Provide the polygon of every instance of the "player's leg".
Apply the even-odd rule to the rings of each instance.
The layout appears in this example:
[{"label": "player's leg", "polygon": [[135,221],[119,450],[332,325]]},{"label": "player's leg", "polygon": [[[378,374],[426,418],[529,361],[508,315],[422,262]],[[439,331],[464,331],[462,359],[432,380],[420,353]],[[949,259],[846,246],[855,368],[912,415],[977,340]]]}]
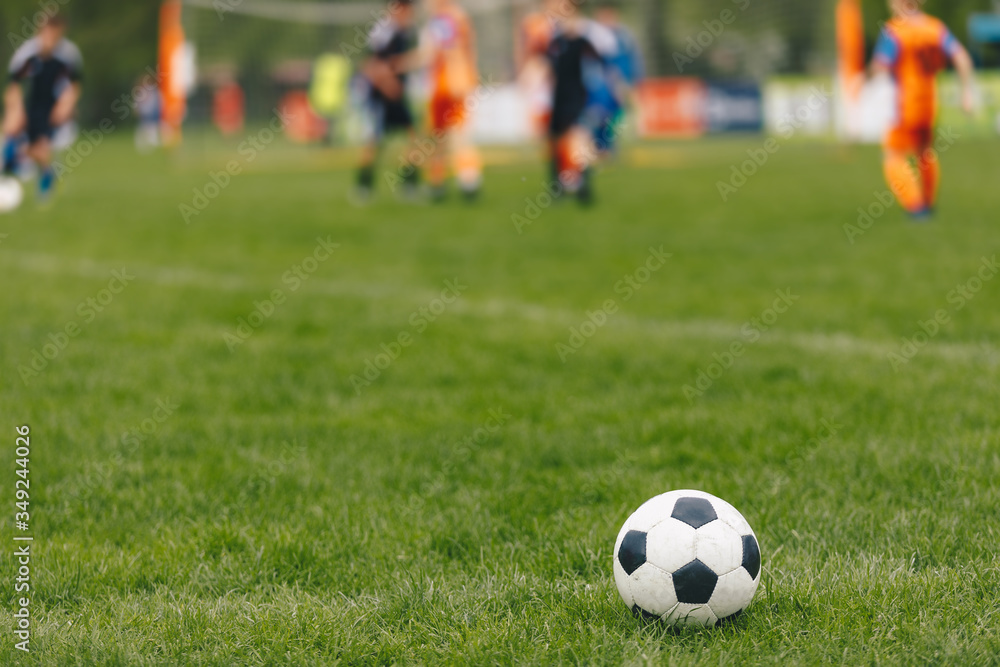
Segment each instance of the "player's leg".
[{"label": "player's leg", "polygon": [[921,180],[924,201],[928,211],[933,211],[936,205],[941,175],[941,168],[939,158],[931,143],[932,131],[927,130],[922,142],[921,150],[918,155],[917,165]]},{"label": "player's leg", "polygon": [[545,139],[545,147],[547,163],[549,172],[550,182],[554,184],[561,184],[561,171],[559,147],[559,137],[551,134]]},{"label": "player's leg", "polygon": [[141,121],[137,128],[134,141],[136,149],[141,153],[145,153],[149,151],[153,150],[159,146],[159,126],[158,122],[147,119]]},{"label": "player's leg", "polygon": [[40,203],[49,203],[55,188],[56,178],[52,163],[52,144],[49,136],[43,135],[34,139],[28,146],[27,154],[38,166],[40,173],[38,187],[38,198]]},{"label": "player's leg", "polygon": [[16,176],[19,167],[18,152],[18,139],[16,134],[4,134],[3,139],[2,157],[3,171],[3,175],[8,176]]},{"label": "player's leg", "polygon": [[2,144],[0,158],[2,162],[3,175],[11,176],[16,175],[19,167],[19,147],[22,135],[26,128],[26,116],[23,107],[15,104],[7,108],[3,119],[2,130]]},{"label": "player's leg", "polygon": [[[391,105],[389,116],[389,126],[394,130],[405,132],[408,136],[410,148],[402,163],[401,174],[403,180],[404,196],[411,200],[417,198],[420,175],[421,150],[417,143],[418,134],[414,117],[407,101],[403,99]],[[417,156],[415,161],[413,156]]]},{"label": "player's leg", "polygon": [[463,195],[467,199],[474,199],[478,194],[482,185],[482,175],[483,165],[480,153],[472,138],[472,132],[465,110],[465,101],[454,103],[450,112],[450,118],[446,119],[451,128],[451,153],[454,172]]},{"label": "player's leg", "polygon": [[550,175],[553,181],[559,183],[563,192],[575,193],[579,186],[578,171],[572,160],[573,153],[572,149],[574,124],[572,113],[562,108],[557,99],[549,120],[549,133],[548,142]]},{"label": "player's leg", "polygon": [[381,139],[371,138],[362,148],[356,175],[355,196],[362,203],[370,199],[374,191],[375,169],[382,143]]},{"label": "player's leg", "polygon": [[366,203],[371,197],[374,191],[376,177],[375,173],[378,161],[390,135],[405,131],[409,139],[408,150],[397,172],[387,173],[386,180],[394,194],[399,181],[403,183],[404,195],[411,198],[416,196],[419,183],[419,166],[411,161],[410,156],[417,150],[416,133],[413,118],[405,101],[388,101],[374,105],[372,115],[372,127],[368,141],[362,149],[359,163],[355,198],[360,203]]},{"label": "player's leg", "polygon": [[27,112],[27,129],[28,145],[27,154],[37,165],[40,173],[38,187],[38,199],[40,203],[46,203],[50,200],[55,188],[56,180],[52,162],[53,157],[52,140],[55,130],[51,123],[51,109],[45,108],[34,109]]},{"label": "player's leg", "polygon": [[890,189],[906,212],[915,217],[925,217],[928,212],[928,206],[924,196],[924,190],[917,170],[911,162],[918,148],[913,141],[912,133],[898,129],[890,132],[886,142],[884,154],[884,174]]},{"label": "player's leg", "polygon": [[612,111],[604,127],[601,139],[605,146],[605,152],[612,157],[616,157],[618,153],[618,140],[622,130],[626,121],[625,113],[625,109],[620,106]]},{"label": "player's leg", "polygon": [[583,205],[591,203],[593,195],[591,166],[597,156],[593,138],[592,126],[587,125],[585,100],[556,98],[554,100],[550,130],[555,140],[555,152],[557,173],[565,191],[576,196]]},{"label": "player's leg", "polygon": [[580,185],[577,193],[577,197],[580,203],[587,205],[593,203],[593,175],[594,165],[599,156],[594,139],[594,133],[588,128],[577,128],[571,149],[572,153],[572,158],[575,168],[579,170]]},{"label": "player's leg", "polygon": [[433,95],[430,102],[429,113],[429,125],[434,143],[434,148],[428,159],[428,168],[427,179],[431,192],[432,201],[441,201],[447,196],[448,158],[451,150],[452,138],[452,129],[449,123],[451,108],[450,100],[440,95]]},{"label": "player's leg", "polygon": [[371,100],[368,107],[370,125],[365,143],[361,150],[357,171],[354,198],[359,203],[365,203],[371,198],[374,188],[375,168],[384,138],[385,130],[385,104],[375,100]]},{"label": "player's leg", "polygon": [[593,160],[594,152],[591,132],[586,127],[579,125],[574,125],[556,138],[556,163],[560,181],[565,191],[576,195],[580,202],[587,204],[591,203],[593,195],[591,164]]},{"label": "player's leg", "polygon": [[585,116],[588,127],[592,128],[592,141],[598,157],[602,159],[612,156],[614,150],[614,126],[617,110],[601,105],[594,105],[589,108]]},{"label": "player's leg", "polygon": [[411,123],[407,129],[408,143],[408,151],[401,162],[400,175],[403,185],[403,195],[407,200],[415,201],[419,198],[420,175],[420,165],[424,160],[423,154],[425,150],[421,147],[420,138],[415,126]]},{"label": "player's leg", "polygon": [[448,155],[450,151],[451,136],[447,133],[437,135],[434,151],[428,158],[427,179],[430,190],[431,200],[435,202],[443,201],[447,197]]},{"label": "player's leg", "polygon": [[885,177],[893,194],[904,210],[912,216],[926,216],[927,208],[922,184],[912,163],[912,154],[896,150],[886,149],[884,160],[884,167]]},{"label": "player's leg", "polygon": [[478,149],[467,136],[464,132],[461,140],[456,142],[453,152],[454,167],[461,190],[465,198],[471,200],[477,197],[482,187],[483,177],[483,163],[481,155]]}]

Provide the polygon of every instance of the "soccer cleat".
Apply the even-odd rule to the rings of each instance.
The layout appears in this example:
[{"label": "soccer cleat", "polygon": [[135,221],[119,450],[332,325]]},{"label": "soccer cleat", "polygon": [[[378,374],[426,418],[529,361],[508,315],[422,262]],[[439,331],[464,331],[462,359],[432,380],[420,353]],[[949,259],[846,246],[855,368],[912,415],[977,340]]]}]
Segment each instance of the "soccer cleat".
[{"label": "soccer cleat", "polygon": [[42,206],[46,206],[50,204],[54,195],[56,182],[54,171],[50,168],[43,171],[39,179],[37,198],[38,203]]},{"label": "soccer cleat", "polygon": [[917,211],[910,213],[911,220],[918,224],[930,222],[933,218],[934,214],[934,208],[926,207]]}]

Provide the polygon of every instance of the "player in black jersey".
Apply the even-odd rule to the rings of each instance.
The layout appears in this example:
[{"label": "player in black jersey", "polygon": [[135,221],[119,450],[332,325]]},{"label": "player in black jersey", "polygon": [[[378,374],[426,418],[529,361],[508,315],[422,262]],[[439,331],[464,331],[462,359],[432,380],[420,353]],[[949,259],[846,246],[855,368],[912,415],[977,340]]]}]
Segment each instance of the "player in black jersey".
[{"label": "player in black jersey", "polygon": [[3,126],[4,145],[3,150],[4,174],[14,175],[18,167],[17,140],[23,134],[27,136],[27,153],[38,165],[42,172],[39,181],[39,200],[43,202],[48,199],[55,185],[55,176],[52,166],[52,137],[58,127],[72,120],[80,94],[80,84],[82,77],[82,58],[77,47],[65,38],[66,22],[60,14],[48,17],[36,36],[21,45],[14,54],[9,67],[9,81],[4,94],[5,116]]},{"label": "player in black jersey", "polygon": [[[395,132],[407,132],[412,142],[416,137],[413,117],[406,94],[407,61],[417,47],[417,37],[414,25],[415,8],[412,0],[394,0],[390,4],[390,18],[379,22],[371,31],[369,38],[370,55],[361,65],[360,70],[367,87],[367,104],[372,126],[370,136],[363,150],[357,178],[357,200],[368,201],[375,186],[375,166],[386,135]],[[419,175],[415,166],[405,163],[399,174],[395,174],[391,181],[402,180],[410,195],[415,192]]]},{"label": "player in black jersey", "polygon": [[596,157],[591,131],[583,120],[588,106],[589,95],[585,80],[585,65],[589,60],[592,65],[605,69],[608,77],[614,79],[614,74],[609,65],[609,59],[613,57],[617,48],[613,33],[601,26],[580,16],[575,0],[569,0],[561,5],[556,21],[556,28],[548,47],[547,54],[554,86],[552,114],[549,126],[549,140],[553,177],[558,179],[566,191],[576,194],[582,203],[590,203],[592,196],[591,173],[590,165]]}]

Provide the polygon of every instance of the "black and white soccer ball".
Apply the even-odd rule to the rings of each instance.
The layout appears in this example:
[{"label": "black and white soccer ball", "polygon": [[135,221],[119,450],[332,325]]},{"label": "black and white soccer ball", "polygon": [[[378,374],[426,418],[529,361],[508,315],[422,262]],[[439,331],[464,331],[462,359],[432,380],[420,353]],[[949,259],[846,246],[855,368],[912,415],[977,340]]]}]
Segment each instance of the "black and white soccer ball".
[{"label": "black and white soccer ball", "polygon": [[621,597],[634,614],[662,620],[672,625],[714,625],[737,616],[750,604],[760,582],[761,560],[759,545],[753,530],[740,512],[727,502],[704,492],[683,490],[669,492],[653,498],[644,504],[628,518],[617,537],[613,560],[615,582]]},{"label": "black and white soccer ball", "polygon": [[21,183],[15,178],[0,175],[0,214],[12,212],[19,207],[23,199],[23,189]]}]

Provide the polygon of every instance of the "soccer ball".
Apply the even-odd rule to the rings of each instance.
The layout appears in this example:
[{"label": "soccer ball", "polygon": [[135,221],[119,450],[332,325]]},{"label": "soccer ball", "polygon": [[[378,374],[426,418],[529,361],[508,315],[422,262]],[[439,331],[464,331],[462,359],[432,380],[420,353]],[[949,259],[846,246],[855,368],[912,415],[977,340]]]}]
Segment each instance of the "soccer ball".
[{"label": "soccer ball", "polygon": [[758,587],[761,573],[760,549],[754,532],[739,511],[725,501],[704,492],[683,490],[669,492],[651,499],[632,514],[621,529],[615,545],[613,563],[615,581],[621,597],[634,614],[680,626],[715,625],[739,615],[750,603]]},{"label": "soccer ball", "polygon": [[16,178],[0,177],[0,214],[11,212],[19,207],[23,199],[23,189],[21,184]]}]

